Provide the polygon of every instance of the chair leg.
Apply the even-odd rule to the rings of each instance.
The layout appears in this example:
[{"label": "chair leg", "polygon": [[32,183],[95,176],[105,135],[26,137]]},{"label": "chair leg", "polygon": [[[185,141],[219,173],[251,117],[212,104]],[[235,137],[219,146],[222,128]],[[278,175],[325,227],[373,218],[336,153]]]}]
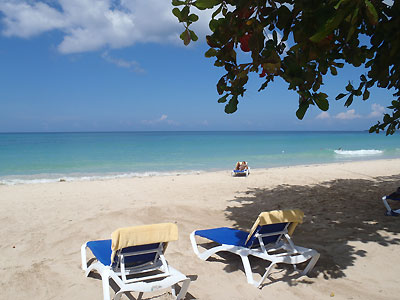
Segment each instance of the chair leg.
[{"label": "chair leg", "polygon": [[305,275],[310,271],[312,270],[318,260],[320,256],[320,255],[317,251],[313,256],[308,264],[301,274],[304,275]]},{"label": "chair leg", "polygon": [[114,296],[114,300],[120,300],[120,299],[122,295],[122,293],[116,293],[115,298]]},{"label": "chair leg", "polygon": [[86,247],[86,243],[84,243],[81,247],[81,266],[82,270],[86,271],[87,269],[87,264]]},{"label": "chair leg", "polygon": [[[109,276],[107,272],[103,272],[101,275],[102,280],[103,294],[103,299],[106,300],[111,300],[110,298],[109,281]],[[120,298],[120,295],[119,296]]]},{"label": "chair leg", "polygon": [[244,268],[248,284],[254,284],[254,281],[250,264],[248,257],[249,256],[246,256],[240,255]]},{"label": "chair leg", "polygon": [[390,214],[392,210],[388,203],[386,199],[386,196],[382,197],[382,199],[383,203],[387,210],[386,214]]},{"label": "chair leg", "polygon": [[260,287],[264,282],[269,275],[273,268],[275,267],[276,263],[277,262],[271,262],[271,263],[266,270],[264,274],[259,282],[255,284],[258,287]]},{"label": "chair leg", "polygon": [[190,279],[189,278],[182,281],[182,286],[180,291],[179,294],[178,294],[176,299],[179,300],[180,300],[184,299],[188,289],[190,283]]}]

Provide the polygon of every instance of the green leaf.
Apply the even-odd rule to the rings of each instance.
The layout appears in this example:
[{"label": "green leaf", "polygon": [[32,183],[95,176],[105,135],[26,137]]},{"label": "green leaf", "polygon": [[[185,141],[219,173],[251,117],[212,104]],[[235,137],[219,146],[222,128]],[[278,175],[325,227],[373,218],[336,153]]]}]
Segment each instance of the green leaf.
[{"label": "green leaf", "polygon": [[181,18],[183,19],[187,19],[190,11],[189,6],[185,6],[181,11]]},{"label": "green leaf", "polygon": [[177,8],[173,8],[172,12],[180,21],[181,17],[181,13],[179,9]]},{"label": "green leaf", "polygon": [[372,25],[376,25],[378,22],[378,15],[376,10],[374,6],[369,0],[366,0],[364,1],[367,9],[367,14],[369,21]]},{"label": "green leaf", "polygon": [[336,96],[335,100],[339,100],[346,96],[348,94],[341,93],[340,94]]},{"label": "green leaf", "polygon": [[274,29],[273,34],[273,39],[276,44],[277,44],[278,40],[277,33]]},{"label": "green leaf", "polygon": [[195,14],[190,14],[188,17],[188,19],[192,22],[194,22],[198,21],[199,17]]},{"label": "green leaf", "polygon": [[336,68],[332,66],[330,66],[330,70],[332,75],[336,76],[338,74]]},{"label": "green leaf", "polygon": [[346,42],[348,42],[354,33],[356,29],[356,26],[351,26],[349,30],[348,31],[347,37],[346,38]]},{"label": "green leaf", "polygon": [[349,2],[349,0],[340,0],[335,6],[334,8],[337,10],[340,6],[340,5],[344,3]]},{"label": "green leaf", "polygon": [[296,115],[298,119],[302,120],[306,112],[309,107],[309,104],[306,102],[304,102],[300,104],[298,110],[296,111]]},{"label": "green leaf", "polygon": [[232,96],[228,103],[225,107],[225,112],[228,114],[234,113],[237,109],[238,101],[238,96],[234,95],[236,96]]},{"label": "green leaf", "polygon": [[209,58],[217,55],[218,54],[217,50],[213,49],[215,48],[211,48],[205,52],[205,57]]},{"label": "green leaf", "polygon": [[276,24],[278,28],[278,29],[283,30],[284,28],[287,24],[290,19],[291,19],[292,15],[291,11],[284,5],[282,5],[278,10],[278,19]]},{"label": "green leaf", "polygon": [[211,21],[210,19],[209,26],[210,30],[214,32],[215,32],[216,28],[218,27],[219,23],[217,20],[213,19]]},{"label": "green leaf", "polygon": [[198,39],[198,38],[194,31],[190,30],[189,31],[191,40],[193,41],[197,41]]},{"label": "green leaf", "polygon": [[370,94],[370,93],[366,88],[363,94],[363,100],[367,100],[369,98]]},{"label": "green leaf", "polygon": [[327,21],[320,31],[319,31],[310,38],[311,42],[317,43],[319,42],[327,36],[335,29],[338,27],[338,26],[342,21],[348,14],[348,9],[343,9],[339,11],[337,11],[337,13],[332,18]]},{"label": "green leaf", "polygon": [[350,92],[354,90],[354,89],[351,83],[349,82],[350,83],[346,86],[346,90]]},{"label": "green leaf", "polygon": [[224,92],[227,85],[226,84],[224,77],[221,77],[217,84],[217,91],[219,95],[222,95]]},{"label": "green leaf", "polygon": [[180,36],[181,40],[182,39],[184,43],[184,45],[188,45],[190,42],[190,34],[188,30],[186,29]]},{"label": "green leaf", "polygon": [[223,5],[220,5],[218,9],[214,11],[212,15],[212,19],[213,19],[222,11]]},{"label": "green leaf", "polygon": [[172,0],[172,4],[173,6],[177,6],[185,4],[185,1],[176,0]]},{"label": "green leaf", "polygon": [[218,103],[225,103],[227,100],[227,96],[228,98],[229,94],[224,95],[226,96],[221,97],[218,99]]},{"label": "green leaf", "polygon": [[219,67],[223,67],[225,64],[222,62],[217,60],[216,62],[215,60],[214,66]]},{"label": "green leaf", "polygon": [[353,100],[353,94],[350,94],[350,95],[346,101],[344,105],[347,107],[348,107],[352,104]]},{"label": "green leaf", "polygon": [[329,103],[327,99],[328,95],[324,93],[320,93],[315,95],[317,96],[314,98],[314,101],[317,105],[322,111],[327,111],[329,108]]},{"label": "green leaf", "polygon": [[216,5],[222,2],[220,1],[222,0],[198,0],[193,4],[199,9],[203,9],[212,8]]}]

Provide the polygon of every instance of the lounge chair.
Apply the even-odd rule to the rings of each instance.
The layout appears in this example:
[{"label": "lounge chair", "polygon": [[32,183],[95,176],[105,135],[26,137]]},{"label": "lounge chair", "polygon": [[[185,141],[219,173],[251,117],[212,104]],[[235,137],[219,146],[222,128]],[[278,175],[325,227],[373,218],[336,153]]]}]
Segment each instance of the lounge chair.
[{"label": "lounge chair", "polygon": [[400,186],[396,191],[387,196],[382,197],[382,200],[387,210],[385,213],[385,215],[390,216],[396,216],[400,215],[400,209],[393,210],[389,204],[387,200],[389,200],[400,201]]},{"label": "lounge chair", "polygon": [[239,169],[240,165],[243,163],[237,161],[235,169],[232,170],[231,175],[234,176],[249,176],[250,172],[250,167],[247,166],[247,162],[245,162],[246,166],[246,169],[242,170]]},{"label": "lounge chair", "polygon": [[[144,292],[152,292],[171,287],[173,296],[176,296],[175,287],[179,281],[183,284],[176,299],[183,299],[187,291],[190,281],[187,277],[167,264],[164,254],[168,242],[173,241],[178,239],[178,229],[176,224],[170,223],[159,224],[122,228],[118,229],[112,233],[112,240],[97,240],[84,243],[81,248],[82,269],[87,277],[91,271],[95,270],[102,276],[103,296],[104,300],[110,300],[109,280],[111,277],[119,288],[115,295],[116,300],[120,299],[121,295],[126,292],[139,292],[139,298],[141,298]],[[85,248],[89,248],[97,260],[88,266]]]},{"label": "lounge chair", "polygon": [[[260,214],[249,233],[243,231],[225,227],[203,230],[193,231],[190,236],[193,249],[196,255],[202,260],[206,260],[212,255],[220,251],[227,251],[239,255],[243,263],[248,283],[260,287],[270,273],[273,267],[279,263],[292,264],[296,270],[296,265],[310,260],[301,275],[307,274],[314,267],[320,256],[318,252],[312,249],[305,248],[294,245],[291,236],[298,223],[302,223],[304,213],[299,210],[275,210],[277,211],[264,212]],[[257,281],[253,280],[253,275],[248,256],[252,255],[271,262],[262,276],[261,280]],[[219,245],[200,253],[196,239],[196,235],[218,243]]]}]

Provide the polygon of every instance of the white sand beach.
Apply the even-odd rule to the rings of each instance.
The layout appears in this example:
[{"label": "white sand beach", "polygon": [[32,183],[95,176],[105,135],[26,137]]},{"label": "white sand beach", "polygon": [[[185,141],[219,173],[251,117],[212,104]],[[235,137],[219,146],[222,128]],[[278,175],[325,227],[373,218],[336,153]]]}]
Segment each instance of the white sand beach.
[{"label": "white sand beach", "polygon": [[[261,169],[254,169],[248,178],[235,178],[230,176],[230,170],[189,175],[144,177],[107,180],[64,182],[0,186],[0,290],[3,299],[102,299],[102,285],[98,275],[86,278],[80,267],[80,247],[85,241],[110,238],[111,232],[120,227],[173,221],[179,227],[179,241],[170,243],[166,253],[169,263],[192,279],[186,299],[398,299],[400,292],[399,263],[400,243],[400,217],[386,217],[381,197],[394,191],[400,184],[400,159]],[[309,276],[299,278],[290,266],[279,266],[260,290],[247,283],[241,262],[238,256],[223,253],[207,261],[199,260],[192,251],[189,235],[193,230],[224,226],[248,230],[261,211],[298,208],[305,212],[305,222],[298,226],[293,236],[295,244],[316,249],[322,256]],[[267,264],[255,258],[255,273],[259,276]],[[168,292],[164,292],[154,299],[170,299]]]}]

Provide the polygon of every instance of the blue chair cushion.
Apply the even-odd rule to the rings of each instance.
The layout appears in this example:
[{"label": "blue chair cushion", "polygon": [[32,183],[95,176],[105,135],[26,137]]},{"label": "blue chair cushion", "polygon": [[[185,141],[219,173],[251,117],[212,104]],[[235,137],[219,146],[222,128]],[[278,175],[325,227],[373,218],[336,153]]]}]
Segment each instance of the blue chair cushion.
[{"label": "blue chair cushion", "polygon": [[[255,233],[261,233],[259,234],[278,232],[283,230],[288,223],[276,223],[278,224],[273,224],[261,226],[258,226],[254,233],[246,244],[246,240],[248,236],[247,232],[235,229],[225,227],[203,230],[199,230],[194,233],[197,235],[203,237],[216,242],[220,244],[225,244],[235,246],[245,247],[249,248],[255,246],[259,244],[258,239],[255,238]],[[276,242],[280,235],[275,235],[262,238],[265,245]]]},{"label": "blue chair cushion", "polygon": [[[286,227],[287,223],[278,223],[274,224],[271,224],[262,226],[258,226],[249,240],[246,244],[247,247],[255,246],[259,244],[259,240],[255,237],[255,233],[263,234],[268,233],[272,233],[282,231]],[[279,233],[279,235],[275,235],[263,237],[263,241],[264,245],[266,245],[276,243],[280,235]]]},{"label": "blue chair cushion", "polygon": [[112,252],[111,245],[111,239],[107,240],[100,240],[87,242],[87,247],[91,250],[93,254],[97,259],[99,261],[104,265],[111,265],[111,256]]},{"label": "blue chair cushion", "polygon": [[246,239],[247,239],[248,233],[243,231],[225,227],[220,227],[222,228],[218,228],[203,230],[198,230],[194,233],[197,235],[208,239],[216,242],[220,244],[224,244],[244,247]]}]

